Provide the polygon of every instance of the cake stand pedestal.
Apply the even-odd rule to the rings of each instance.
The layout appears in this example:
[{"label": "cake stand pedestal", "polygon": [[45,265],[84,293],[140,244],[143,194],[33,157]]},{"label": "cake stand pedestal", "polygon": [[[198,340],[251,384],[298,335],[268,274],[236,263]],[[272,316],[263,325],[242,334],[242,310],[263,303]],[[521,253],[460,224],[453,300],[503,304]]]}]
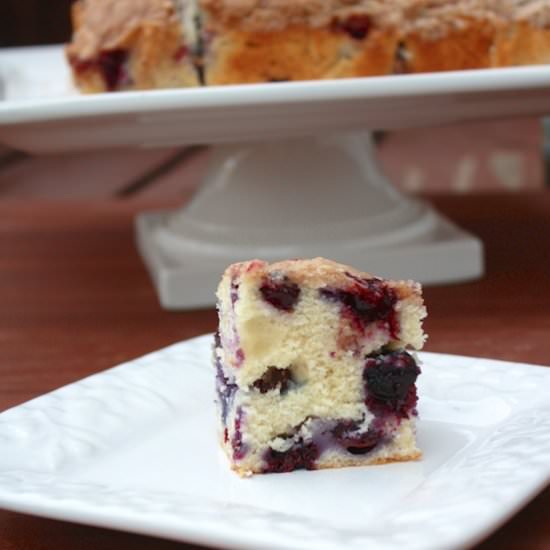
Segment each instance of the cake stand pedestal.
[{"label": "cake stand pedestal", "polygon": [[175,309],[211,306],[214,302],[213,292],[226,266],[233,262],[256,258],[272,261],[288,258],[324,256],[385,277],[414,279],[424,283],[447,283],[477,278],[483,273],[482,246],[480,241],[441,216],[424,202],[404,196],[395,189],[380,170],[370,132],[355,132],[322,138],[300,138],[215,146],[204,181],[192,201],[181,210],[143,213],[136,220],[138,246],[156,285],[161,304],[167,309]]}]

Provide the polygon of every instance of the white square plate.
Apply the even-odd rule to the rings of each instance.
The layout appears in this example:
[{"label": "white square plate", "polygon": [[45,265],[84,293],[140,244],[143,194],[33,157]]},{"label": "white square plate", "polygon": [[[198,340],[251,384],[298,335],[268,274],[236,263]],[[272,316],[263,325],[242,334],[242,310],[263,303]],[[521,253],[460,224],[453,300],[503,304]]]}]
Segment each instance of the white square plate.
[{"label": "white square plate", "polygon": [[6,509],[94,525],[229,548],[330,549],[405,549],[454,548],[472,545],[493,530],[547,484],[550,476],[550,369],[522,364],[428,353],[421,354],[423,374],[419,379],[420,406],[419,439],[425,457],[418,462],[360,468],[259,476],[242,480],[230,471],[217,445],[213,379],[210,363],[211,335],[180,343],[63,388],[0,414],[0,506]]}]

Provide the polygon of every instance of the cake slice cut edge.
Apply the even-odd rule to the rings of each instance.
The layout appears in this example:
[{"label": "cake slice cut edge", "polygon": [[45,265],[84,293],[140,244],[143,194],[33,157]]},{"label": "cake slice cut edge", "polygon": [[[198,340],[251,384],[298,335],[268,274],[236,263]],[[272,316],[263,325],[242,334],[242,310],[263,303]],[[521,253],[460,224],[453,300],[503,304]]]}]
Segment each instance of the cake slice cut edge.
[{"label": "cake slice cut edge", "polygon": [[410,281],[389,281],[322,258],[310,260],[291,260],[271,264],[258,260],[234,264],[225,271],[217,292],[219,320],[214,349],[214,357],[221,444],[232,468],[241,475],[386,463],[420,458],[415,429],[417,397],[415,382],[420,371],[414,351],[421,348],[425,339],[421,323],[426,314],[420,285]]}]

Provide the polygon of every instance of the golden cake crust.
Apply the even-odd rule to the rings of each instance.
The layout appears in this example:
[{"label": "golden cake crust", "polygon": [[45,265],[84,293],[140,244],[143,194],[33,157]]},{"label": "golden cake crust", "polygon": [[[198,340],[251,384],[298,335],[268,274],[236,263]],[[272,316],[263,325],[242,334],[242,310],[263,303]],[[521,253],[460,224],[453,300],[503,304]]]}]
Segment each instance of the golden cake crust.
[{"label": "golden cake crust", "polygon": [[[359,0],[202,0],[207,32],[214,37],[204,66],[207,84],[222,84],[355,77],[409,73],[439,72],[549,62],[550,48],[546,28],[550,23],[550,6],[539,0],[401,0],[390,2]],[[337,25],[355,17],[363,17],[367,23],[365,36],[345,35]]]},{"label": "golden cake crust", "polygon": [[550,63],[550,28],[538,27],[533,27],[528,21],[518,21],[507,26],[499,31],[496,37],[494,50],[492,56],[492,65],[496,67],[502,67],[535,64],[545,64]]},{"label": "golden cake crust", "polygon": [[204,11],[204,28],[207,36],[212,36],[204,65],[206,84],[218,84],[325,79],[364,76],[386,75],[394,72],[395,57],[399,41],[397,25],[398,11],[389,9],[388,3],[376,0],[350,0],[346,1],[328,0],[202,0],[201,5]]},{"label": "golden cake crust", "polygon": [[212,44],[213,53],[205,67],[207,84],[220,84],[299,80],[308,80],[360,76],[386,75],[393,72],[395,53],[398,46],[398,35],[392,30],[374,30],[360,45],[343,33],[334,32],[330,29],[315,29],[308,27],[290,27],[277,32],[252,32],[231,30],[215,39]]},{"label": "golden cake crust", "polygon": [[444,38],[435,38],[432,34],[414,30],[410,31],[402,41],[403,55],[401,62],[402,72],[409,73],[418,73],[474,69],[483,68],[491,66],[491,55],[497,29],[496,25],[493,21],[470,18],[461,18],[460,23],[448,27],[445,31],[439,30],[445,33]]}]

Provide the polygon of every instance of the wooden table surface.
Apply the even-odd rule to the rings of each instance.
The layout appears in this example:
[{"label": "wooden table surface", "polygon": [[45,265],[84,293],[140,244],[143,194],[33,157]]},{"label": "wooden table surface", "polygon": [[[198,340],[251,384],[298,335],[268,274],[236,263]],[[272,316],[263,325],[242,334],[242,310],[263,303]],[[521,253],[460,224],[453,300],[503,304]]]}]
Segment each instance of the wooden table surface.
[{"label": "wooden table surface", "polygon": [[[133,245],[133,217],[135,212],[155,206],[151,201],[104,200],[80,202],[0,201],[0,411],[56,388],[168,344],[215,329],[216,315],[212,310],[176,313],[161,311],[147,275]],[[487,248],[487,276],[478,282],[425,289],[430,316],[425,326],[430,335],[426,350],[550,364],[550,191],[528,194],[445,196],[432,199],[442,211],[483,238]],[[163,550],[192,547],[148,538],[36,518],[0,511],[0,550],[129,549],[152,549]],[[550,490],[544,492],[480,546],[482,550],[509,548],[536,549],[550,548]]]}]

